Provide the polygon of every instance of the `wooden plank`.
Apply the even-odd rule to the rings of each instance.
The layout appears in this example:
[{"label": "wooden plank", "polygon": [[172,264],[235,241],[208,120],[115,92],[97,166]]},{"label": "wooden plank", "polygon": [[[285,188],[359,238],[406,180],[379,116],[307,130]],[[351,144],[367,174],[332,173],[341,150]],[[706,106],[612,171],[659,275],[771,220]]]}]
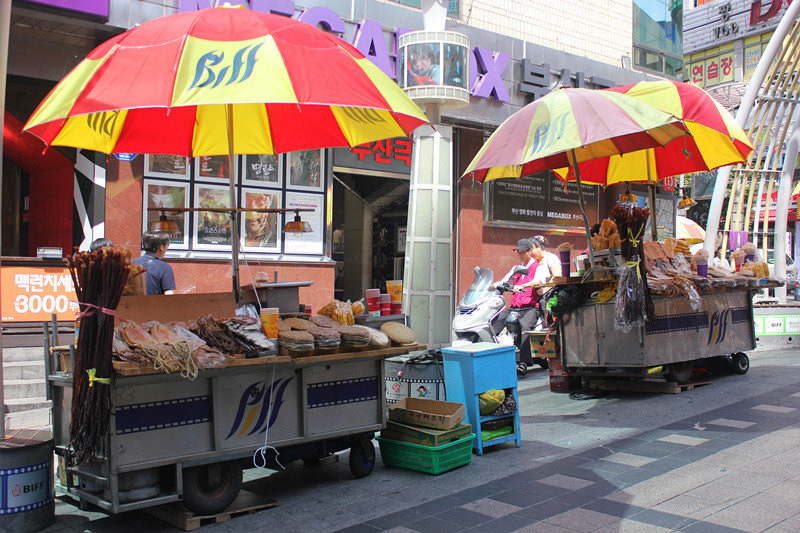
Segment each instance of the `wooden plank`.
[{"label": "wooden plank", "polygon": [[245,490],[241,490],[232,504],[222,512],[214,515],[196,515],[184,508],[181,503],[171,503],[142,510],[146,513],[185,531],[192,531],[198,529],[205,523],[219,523],[227,521],[234,516],[246,514],[277,506],[278,502],[261,495]]},{"label": "wooden plank", "polygon": [[[358,352],[345,352],[326,355],[312,355],[303,357],[277,356],[255,358],[251,359],[237,358],[228,364],[226,368],[233,367],[291,363],[304,364],[335,361],[339,360],[367,358],[380,356],[387,357],[409,353],[411,351],[418,351],[425,350],[427,346],[418,344],[411,346],[392,347]],[[135,363],[116,361],[112,364],[116,374],[120,376],[135,376],[161,374],[166,372],[156,370],[150,365],[139,365]]]},{"label": "wooden plank", "polygon": [[200,293],[144,296],[123,296],[116,310],[118,326],[120,322],[119,318],[141,323],[153,320],[164,323],[194,320],[210,314],[216,317],[235,317],[235,301],[232,293]]},{"label": "wooden plank", "polygon": [[685,390],[692,390],[696,387],[709,384],[711,382],[692,382],[685,384],[679,384],[671,382],[659,381],[637,380],[626,381],[620,380],[590,380],[588,383],[588,388],[606,391],[637,392],[677,394]]}]

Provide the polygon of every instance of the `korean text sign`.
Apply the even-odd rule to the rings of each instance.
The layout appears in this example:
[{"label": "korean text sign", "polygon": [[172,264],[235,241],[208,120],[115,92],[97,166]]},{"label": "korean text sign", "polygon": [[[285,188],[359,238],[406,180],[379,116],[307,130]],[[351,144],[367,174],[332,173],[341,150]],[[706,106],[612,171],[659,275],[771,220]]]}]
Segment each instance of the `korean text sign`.
[{"label": "korean text sign", "polygon": [[0,291],[0,312],[3,322],[38,322],[50,320],[52,313],[56,314],[59,321],[74,321],[78,313],[77,297],[69,270],[65,267],[9,267],[3,266],[0,270],[0,279],[2,287]]}]

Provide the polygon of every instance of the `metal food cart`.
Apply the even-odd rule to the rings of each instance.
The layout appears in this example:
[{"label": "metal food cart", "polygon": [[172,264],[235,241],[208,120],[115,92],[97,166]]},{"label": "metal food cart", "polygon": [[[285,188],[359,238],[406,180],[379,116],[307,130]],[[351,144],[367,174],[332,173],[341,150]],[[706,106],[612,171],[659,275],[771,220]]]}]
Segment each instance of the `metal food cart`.
[{"label": "metal food cart", "polygon": [[[254,452],[266,444],[279,450],[278,461],[317,459],[350,447],[350,469],[357,478],[370,474],[374,464],[373,433],[385,426],[384,357],[408,352],[408,348],[397,347],[358,352],[296,358],[282,356],[254,359],[238,359],[227,368],[202,370],[194,381],[175,374],[154,373],[146,368],[116,374],[111,386],[112,408],[105,455],[89,465],[66,465],[67,491],[82,502],[89,502],[114,514],[180,500],[200,515],[222,511],[239,493],[242,465],[253,465]],[[49,376],[53,405],[54,440],[57,454],[66,458],[72,402],[72,374],[56,372]]]},{"label": "metal food cart", "polygon": [[634,328],[627,332],[614,328],[614,300],[601,304],[585,303],[574,310],[560,326],[560,351],[563,364],[568,374],[583,375],[645,376],[660,366],[669,380],[684,383],[688,381],[696,361],[721,357],[730,358],[735,372],[744,374],[749,368],[749,359],[744,352],[756,348],[753,317],[752,290],[745,288],[732,289],[724,291],[700,293],[701,307],[693,310],[686,296],[652,296],[657,318],[654,323]]}]

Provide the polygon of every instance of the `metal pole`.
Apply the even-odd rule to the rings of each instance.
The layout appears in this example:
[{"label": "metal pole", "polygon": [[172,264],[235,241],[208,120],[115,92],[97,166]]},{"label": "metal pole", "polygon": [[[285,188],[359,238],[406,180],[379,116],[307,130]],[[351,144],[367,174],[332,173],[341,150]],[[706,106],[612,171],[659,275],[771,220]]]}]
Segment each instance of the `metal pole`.
[{"label": "metal pole", "polygon": [[[790,199],[792,182],[796,164],[798,149],[800,142],[800,128],[795,124],[787,145],[786,153],[779,183],[774,229],[774,268],[776,277],[786,278],[786,236],[788,221],[788,206]],[[775,294],[781,302],[786,302],[787,294],[787,285],[775,289]],[[765,216],[768,212],[769,202],[766,209]]]},{"label": "metal pole", "polygon": [[232,281],[234,298],[237,304],[240,298],[239,275],[239,239],[237,201],[236,198],[236,181],[234,160],[233,123],[233,104],[225,104],[227,132],[228,156],[229,189],[230,206],[232,210],[231,215],[232,260]]},{"label": "metal pole", "polygon": [[[736,122],[743,127],[754,104],[759,91],[774,59],[781,49],[784,39],[791,29],[800,13],[800,2],[794,2],[788,7],[763,53],[739,106],[736,116]],[[716,179],[706,226],[706,239],[704,243],[704,249],[709,252],[710,257],[714,257],[716,236],[718,232],[723,203],[726,197],[727,189],[732,166],[726,166],[719,170]]]},{"label": "metal pole", "polygon": [[[0,132],[4,130],[5,101],[6,89],[7,67],[7,62],[9,47],[11,0],[0,0]],[[3,351],[2,320],[0,317],[0,440],[5,439],[5,412],[3,382]],[[2,254],[2,222],[0,222],[0,257]],[[0,164],[3,159],[3,141],[0,139]],[[2,168],[0,168],[0,198],[2,195]]]},{"label": "metal pole", "polygon": [[584,197],[582,191],[582,186],[580,173],[576,159],[575,150],[571,150],[573,166],[575,173],[578,190],[579,204],[583,215],[584,221],[589,255],[591,268],[594,268],[594,259],[593,248],[591,242],[591,232],[589,224],[588,217],[586,213]]}]

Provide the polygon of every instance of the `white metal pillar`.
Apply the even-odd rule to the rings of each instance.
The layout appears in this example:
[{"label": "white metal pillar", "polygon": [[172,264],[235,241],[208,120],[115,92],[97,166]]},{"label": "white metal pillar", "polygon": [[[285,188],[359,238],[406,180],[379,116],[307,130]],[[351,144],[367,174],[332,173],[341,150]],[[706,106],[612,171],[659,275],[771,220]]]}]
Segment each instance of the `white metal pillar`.
[{"label": "white metal pillar", "polygon": [[449,344],[451,340],[451,326],[453,309],[452,292],[453,253],[452,231],[453,223],[453,129],[449,126],[438,124],[434,127],[428,125],[418,128],[414,133],[415,146],[413,151],[403,291],[404,312],[409,316],[409,325],[416,333],[418,342],[432,347]]}]

